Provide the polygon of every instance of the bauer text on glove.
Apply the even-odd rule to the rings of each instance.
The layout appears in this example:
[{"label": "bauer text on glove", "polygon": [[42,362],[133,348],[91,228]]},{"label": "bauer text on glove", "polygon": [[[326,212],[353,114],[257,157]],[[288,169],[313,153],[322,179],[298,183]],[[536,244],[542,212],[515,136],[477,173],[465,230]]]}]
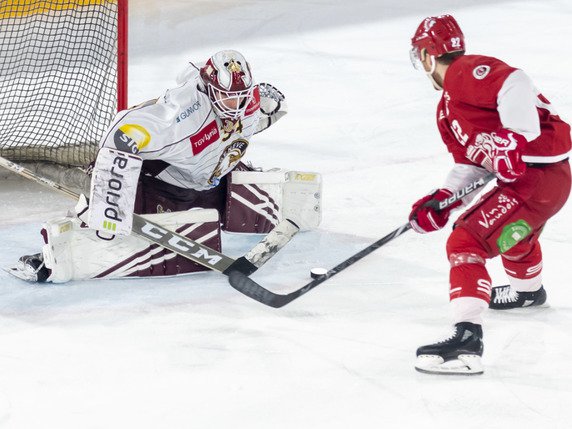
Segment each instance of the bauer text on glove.
[{"label": "bauer text on glove", "polygon": [[458,207],[463,203],[459,201],[441,210],[437,210],[438,203],[451,197],[454,193],[447,189],[439,189],[422,198],[413,204],[409,219],[411,225],[414,230],[419,233],[429,233],[443,228],[446,224],[453,209]]}]

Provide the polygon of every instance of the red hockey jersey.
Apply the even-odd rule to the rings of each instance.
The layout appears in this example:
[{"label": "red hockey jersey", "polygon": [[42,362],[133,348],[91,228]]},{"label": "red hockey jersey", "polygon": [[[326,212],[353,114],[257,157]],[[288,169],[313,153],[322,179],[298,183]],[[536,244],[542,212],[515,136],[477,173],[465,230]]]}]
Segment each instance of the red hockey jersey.
[{"label": "red hockey jersey", "polygon": [[551,163],[560,161],[568,157],[571,147],[570,126],[559,117],[547,99],[538,92],[528,77],[521,71],[495,58],[478,55],[465,55],[452,62],[445,75],[443,94],[437,109],[437,121],[439,130],[443,140],[456,163],[473,164],[465,155],[467,146],[473,143],[476,136],[480,133],[490,133],[502,128],[507,128],[524,135],[529,142],[523,154],[523,161],[535,163]]}]

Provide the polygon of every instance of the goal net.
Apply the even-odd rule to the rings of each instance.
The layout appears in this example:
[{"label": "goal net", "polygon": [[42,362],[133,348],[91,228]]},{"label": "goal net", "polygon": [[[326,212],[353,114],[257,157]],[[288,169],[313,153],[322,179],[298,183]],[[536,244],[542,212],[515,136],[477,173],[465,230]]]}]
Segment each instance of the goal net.
[{"label": "goal net", "polygon": [[14,161],[51,162],[69,166],[85,166],[95,158],[98,142],[118,109],[126,108],[126,69],[124,64],[126,41],[125,29],[127,0],[0,0],[0,155]]}]

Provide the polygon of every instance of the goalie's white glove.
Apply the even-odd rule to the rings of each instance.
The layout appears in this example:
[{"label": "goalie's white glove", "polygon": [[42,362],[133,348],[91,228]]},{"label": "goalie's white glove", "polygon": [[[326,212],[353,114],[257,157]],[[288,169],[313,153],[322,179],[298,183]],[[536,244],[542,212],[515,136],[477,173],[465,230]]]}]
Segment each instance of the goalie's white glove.
[{"label": "goalie's white glove", "polygon": [[271,84],[265,83],[261,83],[258,85],[260,97],[260,110],[261,114],[256,132],[257,133],[264,130],[269,127],[287,113],[287,105],[284,94]]}]

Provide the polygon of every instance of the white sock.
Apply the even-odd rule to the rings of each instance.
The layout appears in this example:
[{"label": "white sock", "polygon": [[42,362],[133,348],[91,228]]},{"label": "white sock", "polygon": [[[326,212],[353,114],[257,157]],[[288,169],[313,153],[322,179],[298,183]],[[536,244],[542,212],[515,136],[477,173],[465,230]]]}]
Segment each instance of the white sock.
[{"label": "white sock", "polygon": [[519,292],[533,292],[539,290],[542,285],[542,275],[540,274],[532,278],[526,279],[519,279],[514,277],[508,276],[511,287],[515,290]]},{"label": "white sock", "polygon": [[470,322],[476,324],[482,325],[482,320],[481,315],[484,310],[488,308],[488,303],[480,298],[470,297],[459,297],[451,301],[452,315],[454,324],[462,322]]}]

